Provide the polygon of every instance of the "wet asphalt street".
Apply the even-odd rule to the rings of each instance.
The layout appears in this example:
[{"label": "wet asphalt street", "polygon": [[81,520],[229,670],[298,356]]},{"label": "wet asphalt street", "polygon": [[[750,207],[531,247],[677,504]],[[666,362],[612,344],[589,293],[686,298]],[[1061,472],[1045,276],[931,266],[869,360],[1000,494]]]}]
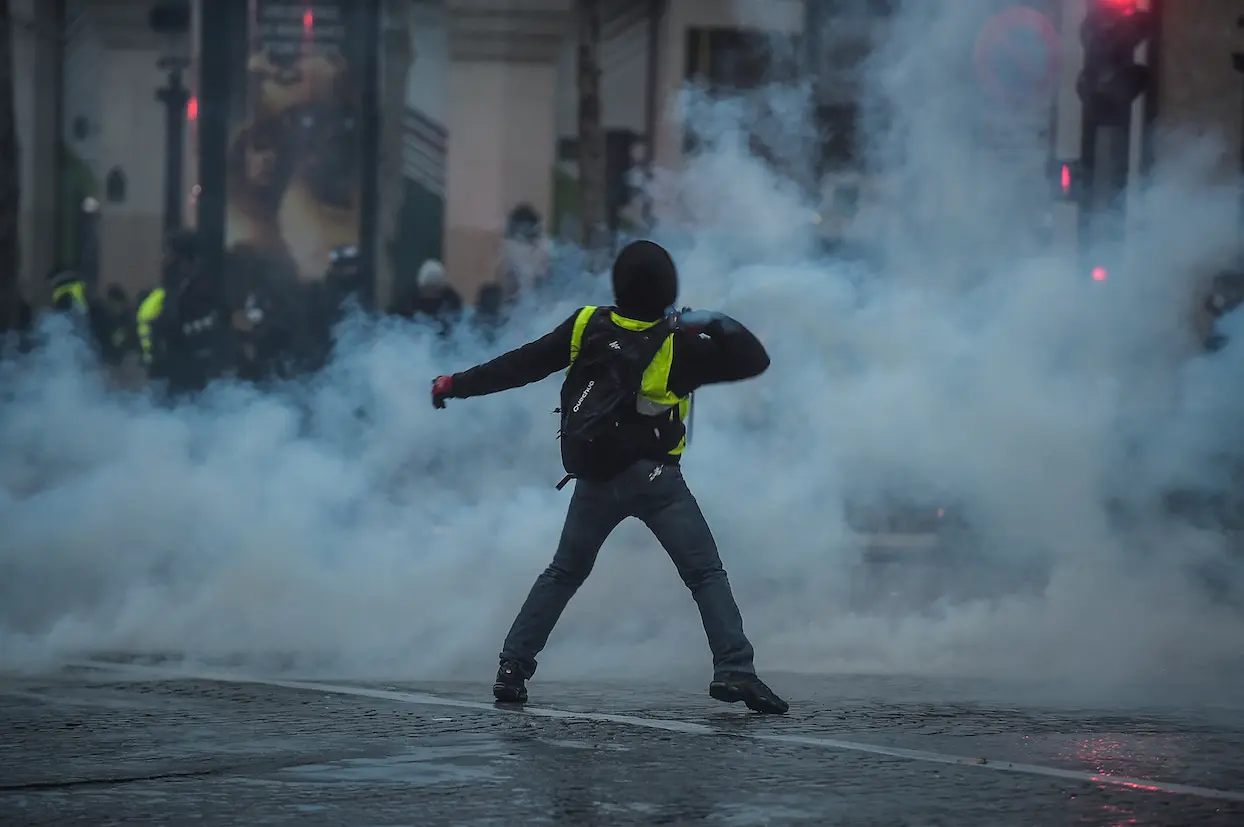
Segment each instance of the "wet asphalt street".
[{"label": "wet asphalt street", "polygon": [[791,715],[772,719],[714,703],[696,686],[533,683],[530,710],[494,707],[486,684],[377,684],[261,679],[133,664],[114,667],[78,666],[39,676],[0,676],[0,825],[348,825],[354,827],[401,825],[955,825],[1244,825],[1244,705],[1185,701],[1176,708],[1138,698],[1072,706],[1017,688],[903,679],[777,676],[771,681],[793,701]]}]

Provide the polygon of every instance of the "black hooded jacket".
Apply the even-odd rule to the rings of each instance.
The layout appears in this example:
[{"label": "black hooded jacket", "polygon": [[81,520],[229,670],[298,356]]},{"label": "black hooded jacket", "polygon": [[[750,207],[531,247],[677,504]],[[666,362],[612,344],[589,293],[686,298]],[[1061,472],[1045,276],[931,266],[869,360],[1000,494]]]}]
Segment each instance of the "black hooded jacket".
[{"label": "black hooded jacket", "polygon": [[[684,397],[704,385],[744,380],[758,375],[768,368],[770,361],[763,344],[742,325],[726,325],[716,322],[700,330],[678,330],[674,340],[674,356],[669,381],[669,391]],[[451,396],[458,398],[481,396],[527,385],[570,367],[570,347],[577,310],[550,333],[488,362],[453,376]],[[621,316],[641,321],[657,321],[676,300],[678,291],[677,271],[667,252],[654,242],[639,241],[626,246],[613,265],[614,309]]]}]

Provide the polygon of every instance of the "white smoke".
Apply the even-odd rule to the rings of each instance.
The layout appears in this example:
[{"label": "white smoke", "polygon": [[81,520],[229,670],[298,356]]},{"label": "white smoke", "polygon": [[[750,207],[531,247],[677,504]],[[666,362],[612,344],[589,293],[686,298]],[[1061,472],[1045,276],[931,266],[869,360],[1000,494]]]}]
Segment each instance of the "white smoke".
[{"label": "white smoke", "polygon": [[[1229,538],[1169,516],[1161,498],[1176,486],[1226,491],[1244,407],[1239,343],[1212,357],[1192,358],[1187,323],[1191,277],[1235,242],[1231,196],[1200,181],[1200,146],[1165,162],[1145,185],[1131,268],[1102,285],[1085,280],[1067,261],[1016,241],[1015,228],[1034,220],[1034,180],[1048,149],[1036,139],[1003,157],[973,131],[977,84],[961,70],[979,26],[981,2],[911,3],[863,72],[865,90],[889,113],[866,137],[870,161],[891,185],[879,272],[812,253],[816,233],[798,190],[745,151],[751,126],[779,144],[784,130],[756,124],[750,100],[708,102],[692,94],[687,112],[710,146],[665,184],[692,217],[664,230],[683,272],[683,303],[726,310],[753,328],[769,346],[774,366],[757,381],[701,391],[685,470],[718,539],[763,670],[908,672],[1052,677],[1106,685],[1174,673],[1207,681],[1237,664],[1244,635],[1239,554]],[[0,437],[0,665],[36,664],[85,651],[158,651],[211,660],[279,662],[345,676],[488,678],[509,623],[556,544],[569,493],[556,491],[555,382],[432,410],[428,382],[545,331],[604,289],[598,282],[555,307],[534,308],[491,350],[463,335],[449,350],[407,322],[355,322],[343,331],[336,363],[307,387],[275,395],[222,384],[194,405],[160,408],[142,396],[110,394],[64,338],[3,369]],[[626,523],[611,539],[542,657],[541,677],[707,675],[711,665],[694,606],[668,560],[642,527]],[[936,567],[906,566],[899,585],[934,583],[941,600],[862,598],[869,573],[844,510],[895,491],[953,504],[968,517],[971,559],[937,582]],[[806,93],[788,89],[767,92],[770,114],[806,135]],[[1232,599],[1216,598],[1207,578],[1235,589]]]}]

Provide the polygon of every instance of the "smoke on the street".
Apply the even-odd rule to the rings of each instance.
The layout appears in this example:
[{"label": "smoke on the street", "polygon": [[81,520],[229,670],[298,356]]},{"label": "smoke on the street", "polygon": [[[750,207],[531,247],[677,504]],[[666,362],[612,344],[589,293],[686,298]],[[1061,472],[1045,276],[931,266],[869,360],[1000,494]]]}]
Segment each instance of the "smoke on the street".
[{"label": "smoke on the street", "polygon": [[[983,0],[912,4],[861,75],[877,109],[866,135],[870,161],[886,172],[884,273],[813,254],[807,205],[746,152],[741,130],[755,124],[755,100],[709,104],[688,96],[688,112],[713,146],[664,188],[680,190],[692,217],[665,228],[684,275],[684,304],[723,309],[753,327],[770,347],[774,367],[758,381],[699,392],[686,474],[715,531],[763,669],[1035,676],[1107,684],[1172,674],[1207,681],[1239,657],[1244,633],[1240,555],[1221,534],[1169,517],[1160,500],[1177,486],[1226,491],[1226,465],[1241,457],[1244,347],[1193,359],[1191,282],[1235,243],[1235,203],[1202,174],[1217,148],[1200,142],[1161,163],[1141,196],[1132,266],[1098,285],[1036,248],[1017,251],[1015,227],[1043,219],[1045,145],[1034,137],[1003,152],[978,129],[979,86],[964,68],[978,30]],[[164,651],[213,660],[259,659],[347,675],[491,678],[496,651],[529,586],[554,550],[569,494],[557,491],[556,379],[509,394],[430,407],[430,378],[472,364],[487,352],[464,333],[455,353],[405,322],[356,322],[343,333],[338,361],[311,385],[283,396],[221,385],[194,407],[156,408],[142,398],[107,395],[70,346],[50,346],[0,376],[0,664],[31,664],[82,651]],[[706,680],[711,665],[695,608],[669,561],[641,525],[626,524],[611,539],[542,658],[541,677],[677,675]],[[844,512],[890,493],[951,507],[969,523],[972,555],[947,581],[947,599],[912,596],[937,570],[909,566],[897,587],[874,588]],[[766,138],[794,153],[806,134],[801,91],[774,90]],[[606,298],[600,283],[556,306],[531,310],[500,344],[512,345],[552,327],[581,302]]]}]

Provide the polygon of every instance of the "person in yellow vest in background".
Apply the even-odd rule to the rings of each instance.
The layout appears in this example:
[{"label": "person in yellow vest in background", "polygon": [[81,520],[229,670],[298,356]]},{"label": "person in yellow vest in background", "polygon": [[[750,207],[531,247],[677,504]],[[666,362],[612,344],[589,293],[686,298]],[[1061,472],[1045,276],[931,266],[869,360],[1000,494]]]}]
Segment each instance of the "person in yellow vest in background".
[{"label": "person in yellow vest in background", "polygon": [[217,285],[205,268],[204,250],[200,236],[192,230],[178,230],[167,237],[160,285],[143,299],[136,314],[136,329],[140,351],[149,377],[167,380],[167,392],[175,396],[200,391],[215,378],[222,376],[235,361],[231,355],[231,333]]},{"label": "person in yellow vest in background", "polygon": [[177,350],[179,307],[184,289],[192,278],[200,260],[200,246],[197,234],[183,230],[173,233],[166,239],[160,284],[142,299],[136,312],[136,330],[141,359],[150,379],[170,379]]},{"label": "person in yellow vest in background", "polygon": [[167,290],[162,283],[145,295],[136,312],[136,330],[142,363],[150,378],[157,378],[162,375],[165,362],[164,353],[167,343],[159,333],[159,323],[163,313]]},{"label": "person in yellow vest in background", "polygon": [[89,304],[86,285],[76,272],[68,269],[56,269],[49,277],[52,289],[52,307],[59,312],[72,314],[81,318],[86,318],[89,314]]},{"label": "person in yellow vest in background", "polygon": [[49,276],[52,288],[52,307],[55,312],[65,315],[73,320],[75,330],[93,343],[97,353],[105,363],[114,366],[120,363],[133,339],[133,315],[128,310],[123,290],[117,285],[110,285],[104,299],[88,294],[87,284],[72,270],[56,269]]}]

